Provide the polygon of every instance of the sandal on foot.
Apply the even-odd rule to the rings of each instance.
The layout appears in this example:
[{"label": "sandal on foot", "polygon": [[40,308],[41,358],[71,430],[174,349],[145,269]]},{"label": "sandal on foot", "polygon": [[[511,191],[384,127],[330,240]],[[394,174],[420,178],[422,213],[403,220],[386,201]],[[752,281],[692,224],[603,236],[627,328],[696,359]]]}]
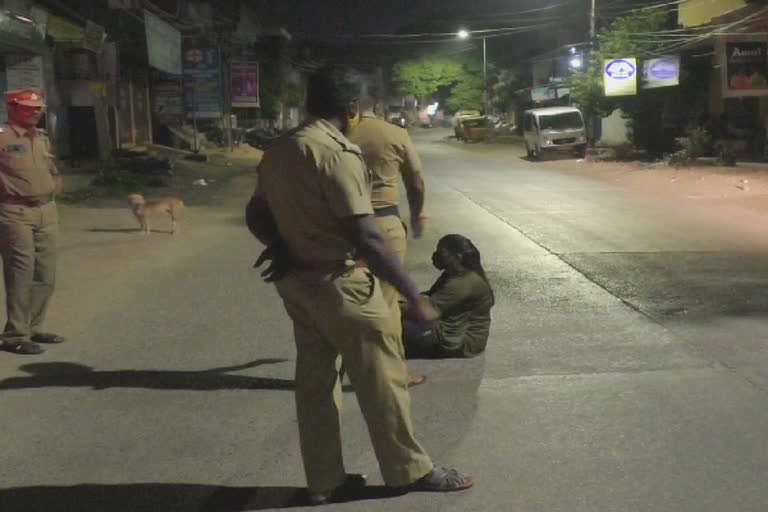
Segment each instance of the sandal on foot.
[{"label": "sandal on foot", "polygon": [[463,475],[455,469],[451,469],[435,466],[429,473],[407,487],[409,491],[433,492],[448,492],[464,490],[473,486],[474,482],[472,476]]},{"label": "sandal on foot", "polygon": [[347,501],[354,500],[366,486],[367,479],[366,475],[356,474],[347,474],[344,481],[341,485],[330,491],[321,493],[310,493],[309,500],[312,505],[322,505]]},{"label": "sandal on foot", "polygon": [[407,385],[409,388],[423,384],[427,380],[427,376],[423,374],[408,374],[408,380]]},{"label": "sandal on foot", "polygon": [[65,342],[67,340],[63,337],[52,333],[35,333],[29,338],[34,342],[38,343],[51,344],[57,344]]},{"label": "sandal on foot", "polygon": [[1,343],[0,346],[0,350],[1,350],[21,355],[35,355],[43,353],[45,350],[36,343],[30,341],[20,340],[12,341],[14,340],[8,340]]}]

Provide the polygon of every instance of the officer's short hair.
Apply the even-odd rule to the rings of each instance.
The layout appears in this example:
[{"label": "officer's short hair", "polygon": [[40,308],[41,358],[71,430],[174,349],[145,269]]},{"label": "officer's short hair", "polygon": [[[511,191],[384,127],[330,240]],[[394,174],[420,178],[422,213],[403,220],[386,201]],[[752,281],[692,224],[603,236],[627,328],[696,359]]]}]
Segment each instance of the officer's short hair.
[{"label": "officer's short hair", "polygon": [[359,97],[360,83],[356,73],[349,68],[342,66],[327,66],[317,70],[309,77],[307,85],[307,110],[310,115],[321,118],[328,119],[344,116],[350,103],[354,101]]}]

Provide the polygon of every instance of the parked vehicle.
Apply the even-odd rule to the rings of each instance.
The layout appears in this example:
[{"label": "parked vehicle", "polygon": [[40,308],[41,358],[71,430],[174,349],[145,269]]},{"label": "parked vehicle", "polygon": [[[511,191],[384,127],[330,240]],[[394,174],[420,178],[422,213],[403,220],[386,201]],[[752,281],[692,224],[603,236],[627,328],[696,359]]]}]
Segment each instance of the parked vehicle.
[{"label": "parked vehicle", "polygon": [[455,135],[458,140],[465,140],[466,138],[465,128],[462,123],[466,120],[474,120],[483,119],[483,118],[479,110],[465,110],[463,111],[457,111],[453,118],[453,124]]},{"label": "parked vehicle", "polygon": [[387,121],[393,124],[402,128],[407,128],[408,122],[404,112],[402,111],[402,107],[398,106],[389,106],[387,113]]},{"label": "parked vehicle", "polygon": [[527,110],[524,114],[524,133],[526,149],[529,158],[536,159],[541,157],[545,152],[558,151],[569,151],[583,157],[586,151],[587,144],[583,117],[580,111],[574,107],[549,107]]}]

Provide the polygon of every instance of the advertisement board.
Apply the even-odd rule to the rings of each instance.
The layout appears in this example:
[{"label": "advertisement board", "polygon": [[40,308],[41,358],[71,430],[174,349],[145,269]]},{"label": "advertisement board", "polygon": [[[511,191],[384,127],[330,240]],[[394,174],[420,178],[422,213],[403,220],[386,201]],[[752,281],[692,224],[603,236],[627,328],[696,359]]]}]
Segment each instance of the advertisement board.
[{"label": "advertisement board", "polygon": [[184,48],[183,63],[184,104],[188,117],[203,118],[218,118],[222,116],[222,99],[221,76],[218,49],[214,47],[189,46]]},{"label": "advertisement board", "polygon": [[145,10],[144,12],[145,30],[149,64],[156,69],[172,74],[179,75],[182,73],[181,64],[181,37],[180,32],[157,16]]},{"label": "advertisement board", "polygon": [[764,38],[759,40],[755,39],[745,40],[720,40],[717,45],[721,66],[723,97],[768,96],[768,43]]},{"label": "advertisement board", "polygon": [[625,96],[637,94],[637,62],[635,58],[624,58],[620,59],[609,59],[604,61],[603,72],[604,91],[606,96]]},{"label": "advertisement board", "polygon": [[259,86],[259,65],[256,61],[245,58],[233,58],[231,65],[231,81],[232,107],[247,108],[254,108],[260,106]]},{"label": "advertisement board", "polygon": [[673,86],[679,85],[680,71],[680,56],[665,56],[657,58],[642,60],[642,87],[646,89]]}]

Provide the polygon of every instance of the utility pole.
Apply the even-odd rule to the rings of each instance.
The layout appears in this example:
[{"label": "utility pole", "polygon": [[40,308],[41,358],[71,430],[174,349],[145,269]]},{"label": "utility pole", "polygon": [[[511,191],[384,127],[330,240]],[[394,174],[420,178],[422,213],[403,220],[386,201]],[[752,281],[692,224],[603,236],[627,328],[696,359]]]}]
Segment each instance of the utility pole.
[{"label": "utility pole", "polygon": [[[590,63],[595,58],[596,42],[596,0],[591,0],[590,21],[590,47],[589,45],[590,53]],[[599,120],[595,114],[588,116],[589,131],[587,130],[588,145],[591,149],[597,136],[597,129]]]},{"label": "utility pole", "polygon": [[488,83],[487,78],[487,65],[486,42],[486,37],[482,37],[483,59],[483,114],[486,115],[488,114],[487,109],[487,87]]}]

